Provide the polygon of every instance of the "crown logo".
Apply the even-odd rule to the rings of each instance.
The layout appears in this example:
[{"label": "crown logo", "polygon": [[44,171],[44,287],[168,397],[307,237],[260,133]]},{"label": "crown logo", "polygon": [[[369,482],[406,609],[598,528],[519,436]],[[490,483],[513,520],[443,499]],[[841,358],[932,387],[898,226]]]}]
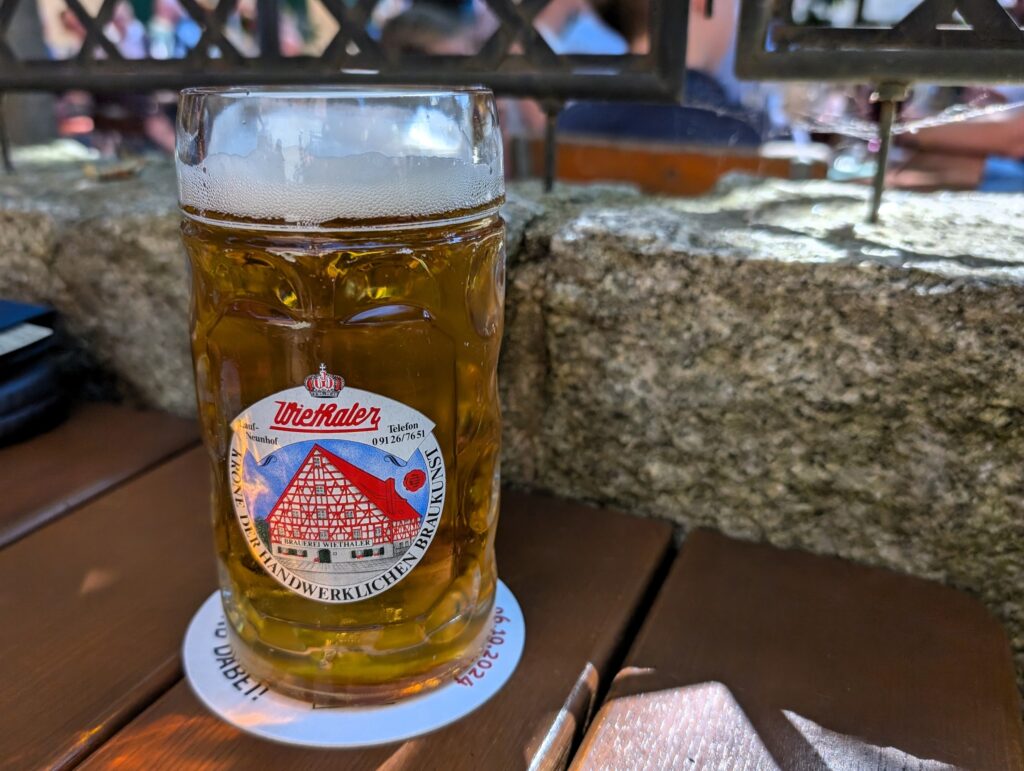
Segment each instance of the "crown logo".
[{"label": "crown logo", "polygon": [[325,364],[321,363],[317,374],[309,375],[305,380],[304,384],[311,396],[318,398],[335,398],[344,386],[344,379],[340,376],[331,374],[327,372]]}]

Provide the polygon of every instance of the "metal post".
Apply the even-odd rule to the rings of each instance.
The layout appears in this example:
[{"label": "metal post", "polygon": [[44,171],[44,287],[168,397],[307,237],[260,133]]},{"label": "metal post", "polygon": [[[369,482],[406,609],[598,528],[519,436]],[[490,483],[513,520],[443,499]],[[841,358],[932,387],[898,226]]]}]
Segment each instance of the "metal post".
[{"label": "metal post", "polygon": [[549,192],[553,189],[556,173],[557,149],[557,119],[562,107],[562,102],[546,101],[543,105],[546,115],[544,150],[544,191]]},{"label": "metal post", "polygon": [[9,174],[15,173],[10,151],[10,143],[5,115],[5,94],[0,91],[0,156],[5,172]]},{"label": "metal post", "polygon": [[871,100],[880,104],[879,122],[879,135],[880,145],[877,157],[873,186],[871,206],[869,211],[868,222],[873,224],[878,222],[879,211],[884,191],[888,159],[890,151],[897,103],[905,100],[910,92],[906,83],[884,83],[872,95]]},{"label": "metal post", "polygon": [[280,58],[280,29],[278,0],[257,0],[257,23],[260,52],[260,56],[273,59]]},{"label": "metal post", "polygon": [[525,179],[532,176],[530,147],[530,143],[526,137],[522,136],[513,136],[510,143],[511,161],[511,167],[513,171],[513,175],[515,179]]}]

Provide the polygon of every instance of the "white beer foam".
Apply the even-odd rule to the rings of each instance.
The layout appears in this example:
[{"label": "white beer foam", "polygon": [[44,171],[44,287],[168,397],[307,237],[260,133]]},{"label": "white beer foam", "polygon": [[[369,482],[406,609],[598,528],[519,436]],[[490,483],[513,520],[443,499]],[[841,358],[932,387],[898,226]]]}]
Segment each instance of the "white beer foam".
[{"label": "white beer foam", "polygon": [[496,199],[502,194],[501,178],[486,166],[469,164],[456,159],[429,157],[389,158],[377,152],[339,158],[321,159],[288,172],[272,154],[257,152],[247,156],[212,155],[199,166],[183,166],[178,170],[181,202],[201,212],[218,212],[243,217],[313,225],[337,219],[377,219],[439,214],[472,208]]},{"label": "white beer foam", "polygon": [[[366,114],[322,104],[319,110],[263,110],[255,115],[247,104],[238,104],[221,111],[207,139],[205,157],[194,166],[178,161],[180,203],[199,211],[307,225],[315,225],[338,219],[382,220],[435,215],[477,207],[499,198],[505,189],[500,161],[475,163],[462,159],[471,155],[468,140],[457,120],[436,110],[380,107]],[[402,154],[413,146],[421,155]]]}]

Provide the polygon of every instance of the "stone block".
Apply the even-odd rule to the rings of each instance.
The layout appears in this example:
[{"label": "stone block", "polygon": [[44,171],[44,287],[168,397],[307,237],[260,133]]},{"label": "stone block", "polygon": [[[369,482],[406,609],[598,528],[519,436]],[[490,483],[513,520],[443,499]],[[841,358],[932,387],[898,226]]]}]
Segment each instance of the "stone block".
[{"label": "stone block", "polygon": [[[655,200],[622,186],[563,187],[546,196],[534,185],[514,186],[504,211],[509,225],[508,311],[500,375],[504,417],[503,473],[505,482],[677,522],[886,567],[949,583],[979,596],[1008,627],[1024,669],[1024,362],[1024,196],[888,193],[879,226],[864,224],[866,191],[846,185],[731,179],[707,198]],[[179,239],[172,169],[157,163],[133,179],[99,183],[68,167],[0,177],[0,295],[52,303],[60,310],[95,390],[182,414],[194,411],[187,327],[188,270]]]}]

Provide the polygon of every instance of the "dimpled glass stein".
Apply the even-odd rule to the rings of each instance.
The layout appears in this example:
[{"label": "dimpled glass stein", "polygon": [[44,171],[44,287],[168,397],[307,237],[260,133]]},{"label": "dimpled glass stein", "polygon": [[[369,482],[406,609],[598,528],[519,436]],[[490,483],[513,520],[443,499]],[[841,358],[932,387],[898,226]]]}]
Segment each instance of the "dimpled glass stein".
[{"label": "dimpled glass stein", "polygon": [[253,676],[290,695],[323,704],[389,701],[445,682],[473,661],[485,638],[496,586],[494,535],[497,515],[500,424],[496,380],[504,298],[504,227],[497,211],[504,197],[501,145],[492,95],[484,89],[230,89],[189,89],[181,95],[176,153],[183,236],[192,268],[192,339],[199,413],[213,476],[213,522],[222,597],[235,655]]}]

